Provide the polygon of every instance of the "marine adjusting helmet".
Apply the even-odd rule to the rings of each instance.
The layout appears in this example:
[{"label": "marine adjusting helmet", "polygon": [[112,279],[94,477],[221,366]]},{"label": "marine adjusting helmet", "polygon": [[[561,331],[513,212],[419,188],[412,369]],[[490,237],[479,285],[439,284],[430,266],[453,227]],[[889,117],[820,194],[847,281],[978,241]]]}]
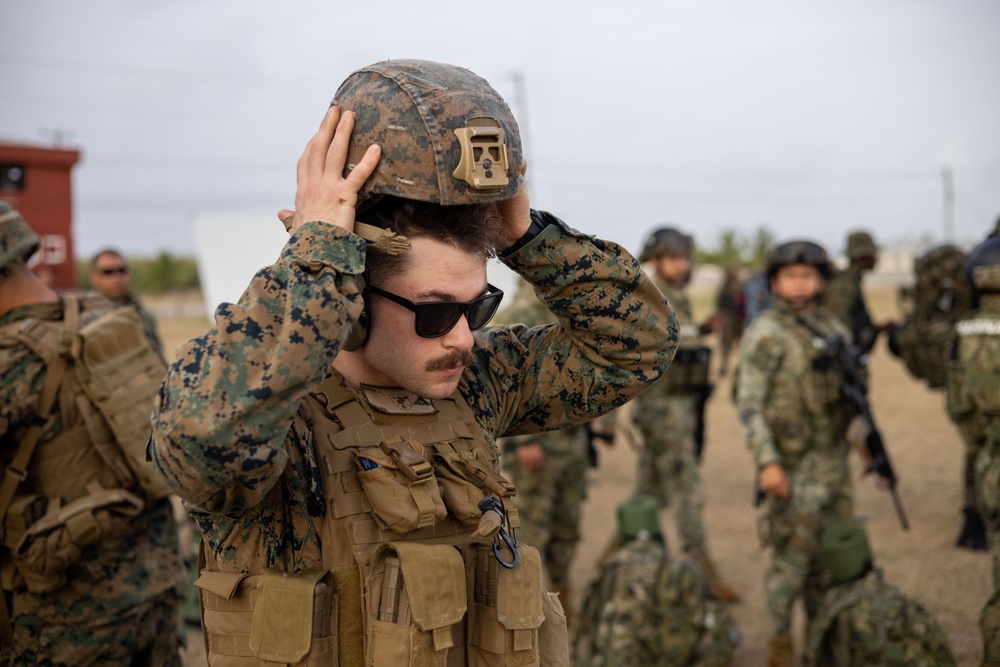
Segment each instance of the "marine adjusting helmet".
[{"label": "marine adjusting helmet", "polygon": [[821,246],[814,242],[805,240],[795,240],[775,246],[770,250],[766,272],[769,280],[773,278],[781,268],[792,265],[803,264],[817,268],[824,279],[828,279],[832,272],[832,267],[825,249]]},{"label": "marine adjusting helmet", "polygon": [[828,524],[822,535],[819,558],[820,562],[836,583],[847,583],[862,577],[872,569],[873,559],[865,530],[853,521],[846,522],[837,520]]},{"label": "marine adjusting helmet", "polygon": [[624,543],[642,537],[653,538],[662,541],[663,537],[659,519],[657,500],[648,495],[639,495],[628,499],[617,508],[617,519],[620,538]]},{"label": "marine adjusting helmet", "polygon": [[694,239],[689,235],[685,234],[674,228],[668,227],[662,227],[655,230],[649,235],[639,256],[639,262],[646,262],[661,256],[691,256],[694,248]]},{"label": "marine adjusting helmet", "polygon": [[26,223],[19,212],[11,207],[7,202],[0,200],[0,269],[4,269],[16,260],[26,261],[40,248],[40,240],[38,236]]},{"label": "marine adjusting helmet", "polygon": [[981,293],[985,292],[996,293],[1000,292],[1000,234],[989,237],[975,248],[970,255],[966,263],[966,271],[977,292]]},{"label": "marine adjusting helmet", "polygon": [[387,60],[356,70],[342,83],[332,103],[353,112],[356,118],[345,168],[345,174],[360,161],[371,144],[379,144],[382,150],[381,160],[358,194],[359,211],[369,207],[372,199],[384,195],[447,205],[470,204],[499,201],[513,196],[521,189],[523,156],[518,127],[510,108],[485,79],[462,67],[422,60]]}]

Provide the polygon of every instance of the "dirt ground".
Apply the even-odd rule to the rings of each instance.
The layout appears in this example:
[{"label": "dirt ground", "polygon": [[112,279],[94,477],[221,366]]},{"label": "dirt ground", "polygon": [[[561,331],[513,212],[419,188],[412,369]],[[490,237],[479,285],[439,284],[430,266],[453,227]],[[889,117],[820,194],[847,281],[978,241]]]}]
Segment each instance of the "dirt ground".
[{"label": "dirt ground", "polygon": [[[956,549],[953,545],[961,525],[961,471],[964,453],[960,437],[945,415],[942,395],[914,381],[880,341],[871,358],[872,406],[900,481],[899,489],[912,529],[902,531],[888,495],[869,480],[857,480],[855,487],[855,512],[865,519],[876,562],[889,581],[926,605],[945,628],[960,666],[978,666],[982,649],[977,616],[991,589],[989,555]],[[753,463],[743,441],[730,394],[729,377],[721,377],[708,408],[705,459],[702,466],[707,502],[705,518],[712,554],[725,578],[742,592],[743,601],[730,607],[744,638],[733,665],[751,667],[766,664],[768,635],[762,582],[769,554],[760,548],[755,530],[759,513],[753,506]],[[606,545],[614,526],[613,510],[633,489],[637,455],[620,437],[614,447],[602,448],[599,466],[589,473],[588,497],[583,512],[583,536],[571,573],[573,604],[579,606],[586,583],[594,576],[596,558]],[[149,300],[160,317],[161,332],[169,351],[207,328],[207,320],[182,299]],[[877,322],[895,315],[894,292],[884,287],[869,292],[869,305]],[[198,634],[193,632],[186,664],[192,667],[205,664]],[[694,295],[695,307],[704,313],[708,295]],[[673,536],[672,514],[666,509],[663,520]],[[801,616],[796,631],[802,635]]]}]

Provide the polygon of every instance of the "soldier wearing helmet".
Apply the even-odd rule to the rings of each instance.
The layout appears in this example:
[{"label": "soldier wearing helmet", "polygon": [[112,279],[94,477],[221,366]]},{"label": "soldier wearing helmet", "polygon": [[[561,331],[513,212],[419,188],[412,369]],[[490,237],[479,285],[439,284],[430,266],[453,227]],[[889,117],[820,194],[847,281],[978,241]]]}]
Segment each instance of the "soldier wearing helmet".
[{"label": "soldier wearing helmet", "polygon": [[850,343],[850,330],[818,303],[826,279],[831,276],[831,265],[825,250],[813,241],[797,240],[775,246],[770,253],[766,270],[775,305],[757,316],[748,327],[741,344],[735,397],[746,440],[756,464],[760,491],[767,496],[768,545],[772,550],[772,562],[765,575],[765,588],[772,632],[770,662],[772,666],[792,665],[791,617],[794,600],[804,596],[807,614],[811,618],[822,593],[811,574],[818,570],[817,557],[824,524],[835,517],[850,519],[852,503],[844,434],[855,410],[840,392],[846,373],[832,354],[830,340],[838,336]]},{"label": "soldier wearing helmet", "polygon": [[[379,62],[349,75],[298,163],[295,209],[278,213],[292,234],[276,263],[257,273],[238,303],[219,306],[214,329],[184,345],[165,380],[153,416],[152,457],[168,485],[183,498],[204,532],[205,572],[199,580],[211,664],[297,663],[315,659],[342,665],[471,664],[568,664],[565,622],[556,595],[543,592],[539,552],[517,539],[516,488],[499,473],[496,438],[565,427],[593,418],[631,399],[667,369],[678,338],[673,312],[634,259],[614,242],[596,242],[528,204],[518,130],[509,108],[486,81],[465,69],[423,60]],[[487,282],[486,261],[496,255],[536,288],[559,323],[536,328],[487,326],[503,294]]]},{"label": "soldier wearing helmet", "polygon": [[961,431],[969,452],[974,459],[973,498],[980,517],[985,525],[989,545],[993,558],[994,585],[992,595],[982,610],[980,621],[984,642],[983,666],[1000,665],[1000,235],[992,235],[982,242],[971,253],[966,263],[966,269],[978,301],[977,307],[957,321],[955,328],[955,337],[947,385],[949,414]]},{"label": "soldier wearing helmet", "polygon": [[[26,262],[39,246],[39,239],[16,210],[0,200],[0,466],[5,470],[0,488],[0,665],[179,665],[180,631],[177,618],[183,575],[171,502],[141,484],[149,464],[134,460],[144,452],[153,395],[166,368],[150,347],[120,345],[141,329],[137,318],[132,322],[118,320],[115,305],[97,294],[56,293],[28,268]],[[115,381],[111,372],[129,380],[123,392],[109,394],[106,403],[95,400],[85,387],[91,382],[104,386]],[[135,426],[129,439],[111,427],[111,421]],[[114,345],[90,344],[99,338]]]},{"label": "soldier wearing helmet", "polygon": [[738,592],[721,578],[710,556],[703,520],[704,493],[698,466],[701,455],[701,444],[696,436],[703,431],[704,408],[712,389],[709,377],[711,350],[702,340],[703,335],[712,330],[712,323],[696,324],[693,320],[690,302],[685,289],[690,280],[694,245],[693,238],[672,227],[660,227],[650,234],[640,254],[640,260],[651,264],[655,282],[675,310],[681,330],[681,345],[669,372],[635,401],[633,414],[644,440],[638,463],[636,493],[653,497],[663,506],[669,506],[672,494],[676,503],[676,515],[683,553],[702,570],[709,582],[711,595],[729,603],[739,599]]},{"label": "soldier wearing helmet", "polygon": [[863,353],[870,352],[880,332],[887,327],[873,324],[864,299],[862,288],[862,281],[865,273],[875,270],[878,260],[878,249],[871,235],[864,231],[855,231],[848,235],[846,252],[849,262],[848,267],[835,273],[826,284],[822,299],[823,305],[850,328],[855,341]]}]

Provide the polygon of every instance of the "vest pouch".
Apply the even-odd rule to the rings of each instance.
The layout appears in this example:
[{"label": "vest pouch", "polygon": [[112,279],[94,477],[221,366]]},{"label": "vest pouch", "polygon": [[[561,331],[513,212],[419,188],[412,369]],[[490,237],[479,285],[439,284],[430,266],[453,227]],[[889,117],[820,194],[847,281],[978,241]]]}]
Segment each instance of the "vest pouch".
[{"label": "vest pouch", "polygon": [[381,447],[362,449],[355,458],[358,468],[358,479],[377,519],[396,533],[405,534],[417,529],[431,526],[445,518],[447,512],[432,467],[424,456],[423,445],[397,437],[382,442]]},{"label": "vest pouch", "polygon": [[822,414],[831,405],[839,403],[843,400],[841,388],[845,377],[838,361],[829,355],[823,354],[814,358],[812,362],[811,371],[803,384],[803,397],[805,403],[812,414]]},{"label": "vest pouch", "polygon": [[27,529],[12,552],[12,559],[20,572],[29,591],[37,594],[50,592],[61,588],[66,582],[65,570],[80,559],[82,550],[100,541],[121,535],[129,530],[131,520],[143,510],[144,502],[139,497],[122,489],[103,489],[97,482],[88,485],[89,494],[64,505],[57,499],[50,499],[45,515]]},{"label": "vest pouch", "polygon": [[333,592],[332,579],[326,570],[291,573],[265,570],[257,583],[258,597],[253,611],[249,642],[251,650],[256,657],[268,664],[312,666],[330,665],[336,650],[333,640],[332,596]]},{"label": "vest pouch", "polygon": [[434,467],[447,509],[460,521],[465,525],[478,526],[482,513],[477,505],[485,496],[482,479],[469,470],[468,463],[480,462],[486,456],[479,456],[479,448],[470,446],[461,441],[435,445]]},{"label": "vest pouch", "polygon": [[454,648],[455,625],[460,623],[465,616],[467,607],[465,569],[461,553],[451,545],[431,545],[413,542],[396,542],[382,545],[373,557],[372,566],[365,583],[367,627],[365,641],[367,666],[372,667],[391,667],[412,665],[422,667],[445,667],[450,649]]},{"label": "vest pouch", "polygon": [[[514,667],[539,665],[539,631],[545,618],[540,554],[536,549],[522,543],[518,545],[520,559],[516,567],[509,569],[500,566],[490,545],[470,544],[468,576],[472,593],[467,633],[468,649],[468,663],[470,667]],[[551,621],[557,625],[560,619],[553,617]]]},{"label": "vest pouch", "polygon": [[[203,615],[203,627],[209,666],[214,667],[275,667],[279,665],[294,665],[298,667],[338,667],[337,645],[338,601],[330,576],[324,571],[285,575],[288,579],[281,581],[282,573],[266,572],[262,575],[204,571],[194,585],[200,590]],[[302,653],[303,644],[307,652],[294,662],[289,659]],[[290,660],[269,660],[266,655]],[[294,623],[298,624],[291,633],[287,628]],[[274,583],[261,583],[266,579],[272,579]]]}]

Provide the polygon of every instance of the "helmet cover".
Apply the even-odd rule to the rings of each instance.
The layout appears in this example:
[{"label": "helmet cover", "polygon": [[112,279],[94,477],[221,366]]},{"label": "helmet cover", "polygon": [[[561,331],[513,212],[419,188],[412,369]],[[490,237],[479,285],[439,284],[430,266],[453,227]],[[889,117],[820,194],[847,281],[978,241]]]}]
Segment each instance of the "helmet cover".
[{"label": "helmet cover", "polygon": [[385,195],[446,205],[473,204],[503,200],[514,196],[521,188],[523,155],[518,127],[510,108],[486,80],[464,68],[424,60],[386,60],[355,71],[340,86],[332,103],[353,112],[356,117],[344,175],[358,164],[371,144],[378,144],[383,151],[378,165],[359,193],[358,208],[364,210],[370,206],[374,197]]}]

